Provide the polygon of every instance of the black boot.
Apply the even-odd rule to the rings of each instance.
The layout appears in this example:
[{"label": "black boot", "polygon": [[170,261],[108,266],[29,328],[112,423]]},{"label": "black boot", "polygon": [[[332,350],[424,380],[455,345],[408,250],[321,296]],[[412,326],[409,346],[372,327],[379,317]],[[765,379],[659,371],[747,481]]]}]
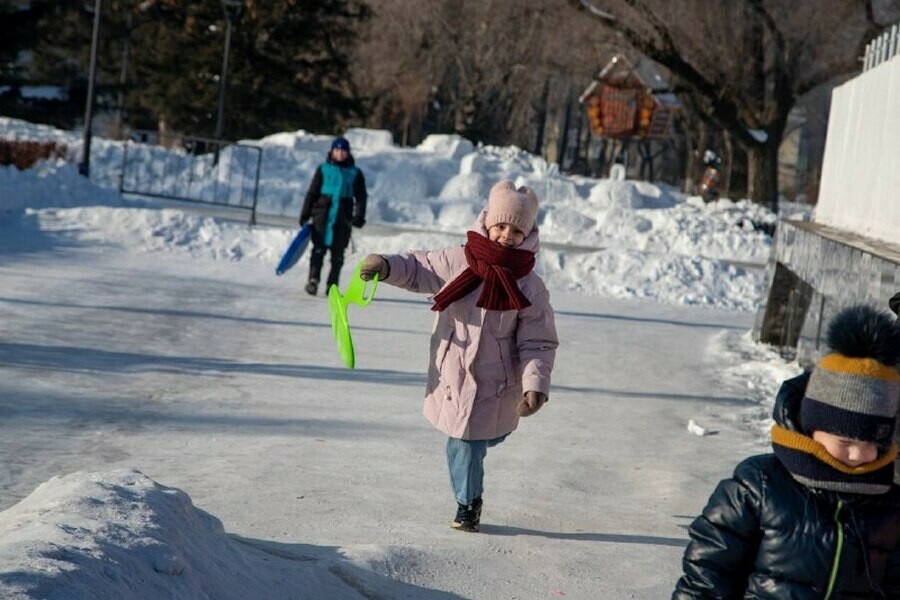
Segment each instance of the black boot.
[{"label": "black boot", "polygon": [[330,270],[328,277],[326,281],[326,294],[333,284],[339,286],[339,280],[341,268],[341,265],[335,266],[333,264]]},{"label": "black boot", "polygon": [[318,279],[310,279],[305,287],[305,291],[309,294],[314,296],[317,294],[318,284]]},{"label": "black boot", "polygon": [[458,504],[458,508],[456,516],[451,526],[452,528],[469,532],[478,532],[480,527],[480,519],[483,501],[481,497],[477,497],[468,505]]}]

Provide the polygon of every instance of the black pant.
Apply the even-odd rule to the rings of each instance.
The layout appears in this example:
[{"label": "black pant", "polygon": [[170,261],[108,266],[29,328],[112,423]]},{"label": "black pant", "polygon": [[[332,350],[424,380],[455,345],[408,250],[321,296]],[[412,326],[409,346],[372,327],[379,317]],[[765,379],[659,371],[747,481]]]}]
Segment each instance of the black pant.
[{"label": "black pant", "polygon": [[345,235],[340,235],[336,231],[330,247],[325,245],[324,236],[314,227],[311,234],[311,241],[313,246],[310,257],[309,281],[321,281],[321,272],[326,252],[330,251],[331,259],[330,270],[327,280],[326,291],[332,284],[339,285],[340,274],[344,261],[344,253],[349,240],[349,230]]}]

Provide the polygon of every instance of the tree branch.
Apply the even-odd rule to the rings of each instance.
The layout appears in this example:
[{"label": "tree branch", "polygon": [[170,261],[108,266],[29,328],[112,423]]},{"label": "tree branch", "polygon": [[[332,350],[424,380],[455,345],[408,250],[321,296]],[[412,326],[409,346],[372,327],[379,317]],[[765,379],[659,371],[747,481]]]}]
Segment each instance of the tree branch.
[{"label": "tree branch", "polygon": [[[702,100],[701,104],[708,107],[709,115],[718,125],[732,132],[743,145],[750,146],[759,145],[759,141],[751,135],[745,122],[739,117],[740,111],[735,102],[720,93],[722,88],[711,81],[680,56],[668,32],[660,36],[660,45],[624,23],[613,15],[600,11],[612,18],[597,16],[617,31],[637,50],[652,60],[664,66],[681,79],[686,87],[690,88],[695,99]],[[654,23],[654,32],[666,31],[658,19],[652,19]],[[626,0],[630,6],[635,7],[633,0]],[[579,0],[583,6],[589,0]]]},{"label": "tree branch", "polygon": [[877,22],[874,13],[873,0],[866,0],[863,4],[865,16],[866,28],[862,35],[855,55],[835,62],[815,71],[809,77],[800,79],[796,86],[796,95],[802,95],[829,81],[838,77],[851,74],[861,70],[861,61],[865,55],[866,46],[881,33],[886,24]]},{"label": "tree branch", "polygon": [[768,116],[767,121],[786,119],[786,114],[782,115],[781,112],[789,112],[794,100],[794,91],[791,86],[791,79],[788,73],[789,56],[790,50],[783,34],[779,28],[777,22],[763,5],[762,0],[749,0],[749,4],[756,14],[761,18],[763,23],[771,34],[775,44],[774,61],[772,74],[774,103],[764,103],[770,108],[774,108],[776,114]]},{"label": "tree branch", "polygon": [[611,22],[616,22],[616,17],[610,13],[602,10],[595,7],[590,0],[579,0],[580,5],[590,12],[595,16],[599,18]]}]

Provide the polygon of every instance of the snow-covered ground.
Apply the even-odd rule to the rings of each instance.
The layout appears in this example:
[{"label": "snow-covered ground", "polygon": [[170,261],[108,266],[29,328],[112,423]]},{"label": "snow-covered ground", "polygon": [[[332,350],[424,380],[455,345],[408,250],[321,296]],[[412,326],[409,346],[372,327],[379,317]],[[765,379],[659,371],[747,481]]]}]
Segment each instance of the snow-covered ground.
[{"label": "snow-covered ground", "polygon": [[[294,232],[292,226],[246,226],[242,212],[119,197],[120,143],[95,139],[91,182],[63,161],[45,162],[26,172],[0,167],[0,451],[0,596],[14,598],[658,598],[667,596],[679,571],[686,526],[718,481],[746,454],[765,451],[772,393],[797,367],[751,341],[748,331],[763,290],[770,239],[752,226],[775,218],[746,201],[707,203],[646,182],[598,180],[560,175],[551,164],[514,148],[478,147],[453,136],[432,136],[416,149],[395,148],[383,131],[352,130],[347,133],[370,187],[369,225],[355,232],[347,269],[366,254],[458,244],[494,181],[505,177],[535,187],[542,200],[539,222],[543,246],[537,266],[551,290],[562,341],[549,405],[488,456],[483,534],[465,536],[446,527],[455,507],[443,464],[443,439],[419,415],[431,314],[425,300],[382,285],[370,307],[351,310],[358,369],[345,370],[334,348],[324,299],[304,295],[305,263],[277,278],[273,268]],[[330,137],[288,131],[251,142],[264,148],[259,211],[294,218],[313,170],[324,157]],[[0,117],[0,136],[61,141],[77,152],[78,135]],[[702,437],[687,431],[690,419],[707,431]]]}]

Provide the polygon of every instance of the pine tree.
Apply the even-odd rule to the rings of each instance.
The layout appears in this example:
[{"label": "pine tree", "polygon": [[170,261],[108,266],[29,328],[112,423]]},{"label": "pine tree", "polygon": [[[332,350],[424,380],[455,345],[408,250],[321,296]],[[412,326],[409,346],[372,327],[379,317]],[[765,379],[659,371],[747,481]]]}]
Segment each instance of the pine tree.
[{"label": "pine tree", "polygon": [[[224,138],[256,137],[276,131],[304,128],[313,131],[334,131],[351,121],[360,121],[364,106],[353,89],[348,62],[359,29],[371,14],[363,0],[275,0],[245,0],[245,8],[233,26],[227,76]],[[220,1],[186,2],[179,0],[104,0],[97,81],[99,105],[116,110],[117,92],[122,91],[129,126],[155,129],[160,127],[192,135],[212,136],[215,130],[226,21]],[[77,0],[35,1],[45,9],[36,26],[39,32],[30,76],[64,85],[73,90],[86,88],[92,21],[89,3]],[[124,66],[125,82],[120,83]]]},{"label": "pine tree", "polygon": [[15,2],[0,2],[0,21],[3,33],[0,37],[0,85],[19,84],[23,77],[20,53],[28,48],[30,39],[34,36],[34,23],[37,19],[37,13],[40,9],[32,5]]}]

